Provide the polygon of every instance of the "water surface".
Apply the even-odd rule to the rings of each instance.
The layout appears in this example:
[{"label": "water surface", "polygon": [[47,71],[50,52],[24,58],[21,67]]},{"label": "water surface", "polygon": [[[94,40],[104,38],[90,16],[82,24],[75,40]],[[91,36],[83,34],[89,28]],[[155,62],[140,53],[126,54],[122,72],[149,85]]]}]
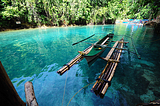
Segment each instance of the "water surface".
[{"label": "water surface", "polygon": [[[92,35],[96,33],[96,36],[95,36],[85,42],[93,43],[102,38],[105,35],[99,33],[106,33],[112,32],[118,36],[114,36],[113,40],[118,40],[122,38],[120,35],[132,36],[136,47],[141,57],[139,60],[136,55],[127,51],[123,51],[122,55],[114,76],[112,80],[112,84],[109,88],[104,98],[105,99],[101,99],[94,94],[90,92],[90,90],[94,84],[90,85],[78,93],[73,99],[70,104],[70,106],[128,106],[134,106],[139,103],[148,102],[160,98],[160,93],[159,89],[160,81],[159,75],[160,63],[159,51],[160,45],[159,35],[155,35],[153,28],[149,27],[145,27],[133,25],[122,24],[120,25],[90,26],[76,27],[56,28],[36,29],[2,32],[0,34],[0,60],[4,66],[13,84],[23,101],[26,101],[25,98],[24,86],[25,82],[30,81],[33,83],[34,89],[38,104],[41,106],[57,106],[62,105],[63,94],[64,95],[63,106],[66,106],[69,101],[73,96],[76,92],[86,85],[96,81],[94,80],[99,76],[106,64],[107,63],[99,58],[90,68],[87,64],[87,62],[84,58],[80,63],[73,66],[68,72],[61,76],[55,72],[77,55],[79,53],[76,51],[81,51],[90,45],[83,42],[74,46],[71,44],[76,42]],[[134,51],[130,38],[123,36],[125,40],[131,42],[126,46],[132,51]],[[105,56],[109,50],[108,48],[101,56]],[[64,93],[64,86],[65,88],[65,96]],[[67,79],[66,85],[65,87],[65,82]]]}]

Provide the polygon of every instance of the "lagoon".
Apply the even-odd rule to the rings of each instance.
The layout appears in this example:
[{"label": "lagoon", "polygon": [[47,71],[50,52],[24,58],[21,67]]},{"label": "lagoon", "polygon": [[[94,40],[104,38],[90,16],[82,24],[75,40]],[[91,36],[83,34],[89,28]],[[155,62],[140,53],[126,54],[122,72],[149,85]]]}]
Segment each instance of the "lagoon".
[{"label": "lagoon", "polygon": [[[89,67],[85,59],[79,63],[75,65],[67,72],[61,76],[56,73],[62,66],[68,62],[78,54],[77,50],[78,51],[82,51],[90,45],[85,43],[80,43],[74,46],[71,44],[97,33],[103,33],[107,34],[111,32],[118,36],[114,36],[113,40],[118,40],[122,38],[121,34],[122,35],[132,36],[138,52],[141,56],[141,59],[138,59],[136,55],[127,51],[123,51],[117,68],[114,76],[112,80],[112,84],[109,88],[104,98],[102,99],[98,97],[90,91],[93,85],[93,84],[85,88],[76,95],[73,99],[69,105],[74,106],[135,106],[136,104],[145,102],[146,103],[160,98],[160,77],[159,79],[160,73],[159,71],[160,67],[160,58],[159,54],[160,50],[160,40],[159,35],[154,33],[154,29],[150,27],[126,24],[120,24],[116,25],[105,25],[89,26],[73,27],[55,28],[33,29],[12,31],[4,32],[0,32],[0,60],[2,63],[13,84],[23,101],[26,101],[25,98],[24,86],[25,82],[30,81],[32,82],[37,100],[39,106],[57,106],[61,105],[66,106],[71,98],[77,93],[80,89],[88,84],[95,82],[95,80],[100,74],[104,68],[107,63],[99,58],[93,65]],[[103,37],[103,34],[99,35],[98,35],[87,40],[86,42],[93,43]],[[125,41],[129,41],[128,48],[133,51],[134,51],[131,43],[131,39],[124,36]],[[105,56],[109,50],[108,48],[101,56]],[[65,96],[64,93],[64,86],[65,88]],[[65,87],[65,81],[67,82]],[[64,100],[62,99],[64,94]]]}]

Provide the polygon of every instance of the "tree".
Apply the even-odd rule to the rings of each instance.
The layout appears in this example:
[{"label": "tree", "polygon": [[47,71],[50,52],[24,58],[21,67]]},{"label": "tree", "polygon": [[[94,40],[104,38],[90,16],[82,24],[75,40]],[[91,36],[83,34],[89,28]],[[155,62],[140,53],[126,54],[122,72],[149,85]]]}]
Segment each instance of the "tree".
[{"label": "tree", "polygon": [[28,24],[33,27],[37,26],[46,25],[53,26],[51,25],[58,26],[63,25],[68,26],[66,25],[72,24],[85,25],[90,23],[95,24],[104,24],[110,20],[114,23],[114,20],[118,19],[137,18],[141,19],[145,18],[149,18],[152,11],[152,16],[155,17],[160,9],[160,1],[158,0],[119,0],[87,0],[1,0],[0,3],[0,27],[4,26],[9,27],[10,24],[15,25],[15,21],[19,20],[23,23]]}]

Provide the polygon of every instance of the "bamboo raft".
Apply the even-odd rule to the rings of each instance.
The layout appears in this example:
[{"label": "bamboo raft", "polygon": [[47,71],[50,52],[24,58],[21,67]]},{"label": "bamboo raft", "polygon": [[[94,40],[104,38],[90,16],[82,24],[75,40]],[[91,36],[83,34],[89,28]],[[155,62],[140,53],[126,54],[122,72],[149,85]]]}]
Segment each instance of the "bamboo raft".
[{"label": "bamboo raft", "polygon": [[101,96],[99,97],[103,98],[108,88],[111,84],[111,81],[113,77],[114,73],[119,61],[121,53],[123,49],[123,44],[128,42],[124,42],[123,37],[120,41],[116,41],[114,45],[113,46],[113,47],[109,52],[105,58],[101,58],[103,59],[107,61],[108,61],[108,62],[104,69],[100,75],[96,80],[97,80],[95,84],[93,86],[91,90],[93,92],[98,96]]}]

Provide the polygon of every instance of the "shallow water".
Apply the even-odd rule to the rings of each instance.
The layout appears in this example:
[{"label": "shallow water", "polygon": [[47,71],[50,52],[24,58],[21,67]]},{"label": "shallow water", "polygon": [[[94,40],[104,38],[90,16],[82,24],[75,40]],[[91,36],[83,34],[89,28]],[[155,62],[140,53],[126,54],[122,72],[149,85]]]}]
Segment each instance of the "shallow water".
[{"label": "shallow water", "polygon": [[[145,27],[133,25],[122,24],[120,25],[91,26],[76,27],[58,28],[36,29],[14,31],[4,32],[0,32],[0,60],[4,66],[13,84],[23,101],[26,101],[25,98],[24,86],[25,82],[30,81],[33,83],[34,89],[38,104],[41,106],[57,106],[61,105],[66,106],[69,101],[74,95],[79,90],[83,87],[90,83],[95,82],[95,79],[99,76],[106,64],[106,62],[102,60],[98,59],[90,68],[85,59],[79,63],[75,65],[67,72],[61,76],[56,73],[62,66],[68,62],[77,55],[79,50],[83,50],[90,45],[83,42],[74,46],[71,44],[76,42],[92,35],[96,33],[96,36],[95,36],[85,42],[94,43],[105,35],[99,33],[105,33],[114,32],[115,36],[114,36],[113,40],[118,40],[123,37],[117,35],[123,35],[132,36],[136,47],[141,57],[139,60],[136,55],[132,53],[128,53],[127,51],[123,51],[122,55],[114,76],[112,80],[112,84],[109,88],[104,98],[102,100],[90,91],[91,87],[92,89],[93,84],[85,88],[81,91],[74,97],[69,105],[74,106],[134,106],[139,103],[148,102],[155,100],[160,98],[160,77],[159,79],[160,73],[159,71],[160,67],[160,59],[159,55],[160,41],[159,35],[155,35],[153,28],[149,27]],[[124,36],[125,40],[131,42],[126,46],[132,51],[134,51],[130,38]],[[101,56],[105,56],[109,50],[108,48]],[[65,87],[65,96],[64,93],[64,86]],[[65,82],[67,79],[66,86],[65,86]],[[64,94],[64,100],[62,99]]]}]

